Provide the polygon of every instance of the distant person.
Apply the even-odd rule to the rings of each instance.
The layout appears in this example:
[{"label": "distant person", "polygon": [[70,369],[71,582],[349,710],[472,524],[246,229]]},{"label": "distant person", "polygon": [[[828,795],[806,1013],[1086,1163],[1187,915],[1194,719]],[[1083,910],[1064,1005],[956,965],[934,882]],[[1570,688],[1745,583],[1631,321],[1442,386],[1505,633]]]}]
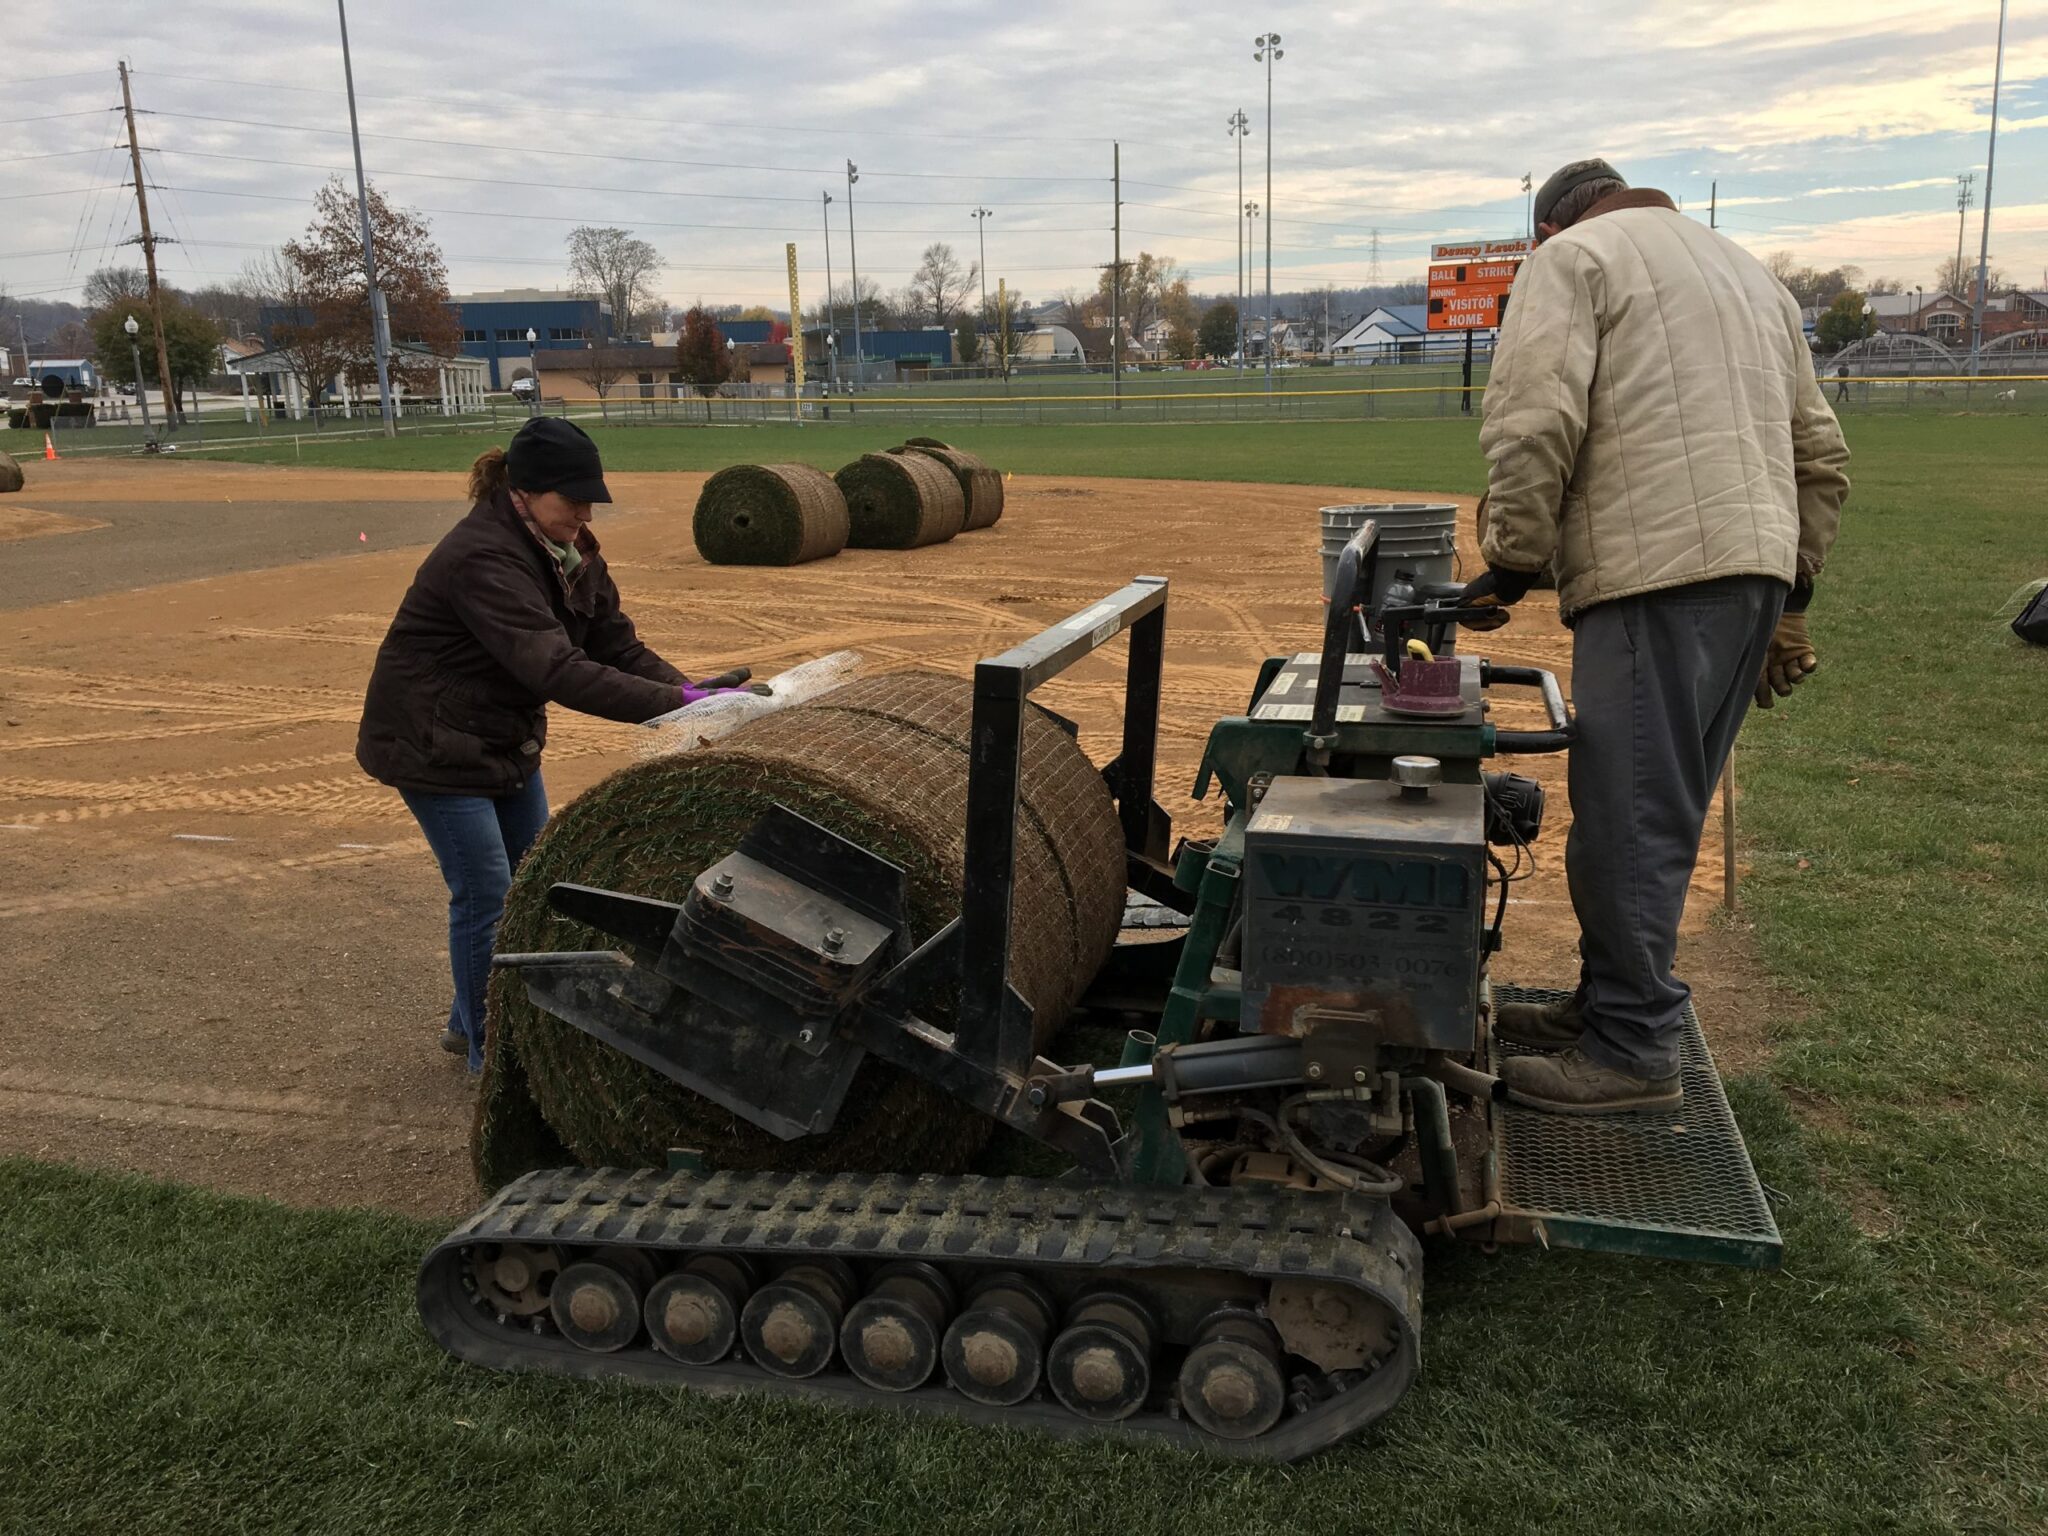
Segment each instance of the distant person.
[{"label": "distant person", "polygon": [[1838,404],[1846,401],[1848,390],[1849,371],[1845,363],[1838,363],[1835,376],[1836,380],[1836,386],[1835,399]]},{"label": "distant person", "polygon": [[589,527],[594,504],[611,502],[596,445],[579,427],[545,416],[522,425],[507,449],[488,449],[471,467],[468,490],[473,507],[442,539],[419,568],[375,659],[359,731],[356,759],[371,776],[397,789],[427,837],[450,893],[448,946],[455,996],[440,1043],[481,1069],[485,994],[495,933],[512,874],[549,815],[540,769],[548,702],[622,723],[644,721],[743,680],[737,673],[696,686],[639,639]]},{"label": "distant person", "polygon": [[1677,1051],[1689,989],[1672,974],[1678,929],[1710,800],[1752,696],[1767,708],[1817,667],[1804,615],[1848,495],[1847,445],[1818,383],[1796,301],[1758,261],[1653,190],[1632,190],[1604,159],[1568,164],[1545,183],[1532,203],[1540,248],[1524,263],[1496,348],[1480,441],[1489,462],[1486,571],[1465,587],[1466,604],[1504,607],[1520,599],[1554,559],[1562,616],[1574,630],[1572,689],[1579,725],[1569,764],[1568,885],[1581,932],[1579,988],[1561,1005],[1503,1004],[1494,1033],[1543,1052],[1502,1063],[1511,1099],[1555,1112],[1597,1114],[1673,1106],[1682,1099]]}]

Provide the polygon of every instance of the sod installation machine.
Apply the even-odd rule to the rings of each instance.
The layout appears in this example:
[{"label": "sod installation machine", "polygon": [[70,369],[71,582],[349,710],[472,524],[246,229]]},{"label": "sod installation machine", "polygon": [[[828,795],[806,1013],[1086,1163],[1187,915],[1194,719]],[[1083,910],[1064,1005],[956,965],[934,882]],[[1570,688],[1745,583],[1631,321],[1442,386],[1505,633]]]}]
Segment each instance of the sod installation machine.
[{"label": "sod installation machine", "polygon": [[[516,1179],[426,1256],[418,1284],[425,1325],[451,1353],[484,1366],[798,1394],[1058,1430],[1150,1437],[1232,1456],[1288,1461],[1334,1443],[1391,1409],[1419,1369],[1423,1240],[1528,1243],[1757,1266],[1776,1264],[1780,1239],[1694,1019],[1686,1020],[1681,1109],[1616,1118],[1546,1116],[1500,1097],[1490,1010],[1515,992],[1489,979],[1512,879],[1541,828],[1542,794],[1532,780],[1482,767],[1491,755],[1565,750],[1574,724],[1552,675],[1453,653],[1456,590],[1378,571],[1373,523],[1343,546],[1320,650],[1265,662],[1245,713],[1212,726],[1196,792],[1225,799],[1222,835],[1177,844],[1153,792],[1168,585],[1145,577],[976,670],[965,740],[933,746],[967,756],[963,871],[952,916],[916,937],[905,867],[779,803],[690,880],[680,902],[563,881],[545,899],[613,948],[501,954],[497,961],[564,1038],[627,1057],[787,1156],[778,1171],[720,1169],[679,1148],[665,1170],[543,1169]],[[1016,987],[1030,732],[1050,730],[1032,690],[1128,631],[1122,751],[1102,772],[1121,839],[1128,910],[1106,964],[1074,985],[1086,1009],[1124,1030],[1118,1063],[1070,1066],[1038,1054],[1051,1034]],[[853,1171],[817,1155],[875,1065],[946,1111],[1007,1127],[1054,1177]],[[1511,731],[1491,721],[1490,690],[1538,689],[1548,727]]]}]

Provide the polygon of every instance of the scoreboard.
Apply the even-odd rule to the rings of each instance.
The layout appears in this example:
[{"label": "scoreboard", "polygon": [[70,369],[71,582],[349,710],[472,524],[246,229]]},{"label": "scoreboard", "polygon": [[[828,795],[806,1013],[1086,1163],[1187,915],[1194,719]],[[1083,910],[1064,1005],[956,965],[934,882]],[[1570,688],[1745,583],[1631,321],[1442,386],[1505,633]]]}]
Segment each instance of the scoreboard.
[{"label": "scoreboard", "polygon": [[1433,246],[1428,274],[1427,303],[1427,330],[1432,331],[1467,331],[1498,328],[1504,315],[1508,296],[1521,262],[1535,249],[1530,239],[1507,240]]}]

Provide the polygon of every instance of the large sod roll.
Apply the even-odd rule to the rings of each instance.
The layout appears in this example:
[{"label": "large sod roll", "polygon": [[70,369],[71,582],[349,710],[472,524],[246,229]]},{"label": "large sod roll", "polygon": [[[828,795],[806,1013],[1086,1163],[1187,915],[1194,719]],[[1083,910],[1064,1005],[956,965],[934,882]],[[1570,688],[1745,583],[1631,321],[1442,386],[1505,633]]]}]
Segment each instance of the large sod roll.
[{"label": "large sod roll", "polygon": [[907,549],[942,542],[956,536],[965,524],[966,502],[957,480],[947,467],[920,454],[869,454],[839,470],[835,478],[846,500],[850,520],[849,547]]},{"label": "large sod roll", "polygon": [[971,453],[946,446],[929,439],[909,439],[900,451],[929,457],[945,465],[955,477],[966,500],[963,531],[973,531],[993,526],[1003,514],[1004,488],[1001,474]]},{"label": "large sod roll", "polygon": [[[962,870],[972,688],[963,680],[916,672],[866,679],[749,725],[714,744],[622,769],[555,814],[517,872],[496,941],[501,952],[615,947],[615,941],[557,916],[544,903],[547,887],[560,879],[680,902],[700,870],[726,855],[769,805],[780,802],[901,865],[908,873],[912,938],[921,941],[957,914]],[[515,977],[499,972],[490,989],[486,1072],[472,1144],[479,1180],[493,1188],[531,1168],[565,1160],[593,1165],[660,1166],[671,1146],[698,1147],[715,1168],[960,1172],[988,1138],[992,1122],[874,1057],[861,1065],[831,1133],[786,1143],[531,1006]],[[1034,709],[1026,712],[1010,979],[1032,1006],[1041,1049],[1106,958],[1119,924],[1126,876],[1119,824],[1100,774],[1060,727]],[[920,1005],[934,1022],[949,1020],[955,999],[939,996]]]},{"label": "large sod roll", "polygon": [[835,554],[846,545],[850,524],[845,500],[832,476],[803,464],[734,465],[712,475],[701,490],[693,516],[693,537],[698,550],[711,564],[791,566]]}]

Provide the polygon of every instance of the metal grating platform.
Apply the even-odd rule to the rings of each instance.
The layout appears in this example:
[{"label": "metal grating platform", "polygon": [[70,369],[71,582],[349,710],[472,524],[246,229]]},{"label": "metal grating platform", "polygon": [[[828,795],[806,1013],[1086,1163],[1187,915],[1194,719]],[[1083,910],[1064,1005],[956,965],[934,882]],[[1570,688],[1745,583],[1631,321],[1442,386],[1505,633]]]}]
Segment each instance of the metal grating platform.
[{"label": "metal grating platform", "polygon": [[[1782,1241],[1692,1009],[1687,1005],[1681,1051],[1684,1103],[1676,1109],[1608,1117],[1563,1116],[1505,1102],[1495,1105],[1503,1238],[1564,1247],[1770,1268],[1781,1262]],[[1544,1002],[1569,995],[1542,989],[1496,986],[1495,1002]],[[1496,1061],[1528,1051],[1496,1041]]]}]

